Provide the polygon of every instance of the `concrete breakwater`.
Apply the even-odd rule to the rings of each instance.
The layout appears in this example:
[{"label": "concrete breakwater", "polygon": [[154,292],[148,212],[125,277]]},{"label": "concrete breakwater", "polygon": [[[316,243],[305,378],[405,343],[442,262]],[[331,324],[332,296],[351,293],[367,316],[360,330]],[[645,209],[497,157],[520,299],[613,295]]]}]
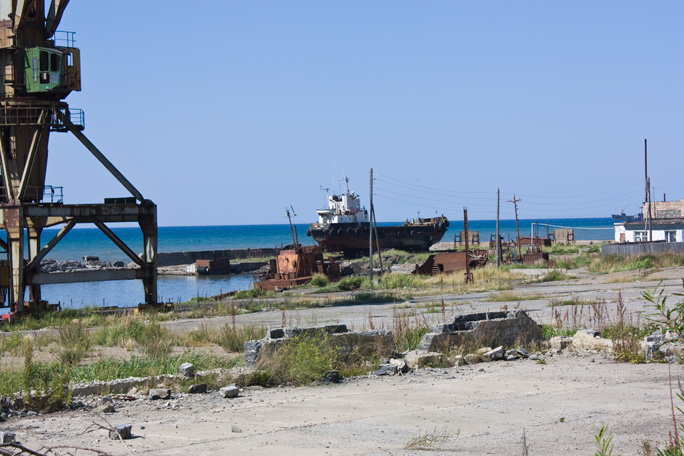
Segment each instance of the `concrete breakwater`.
[{"label": "concrete breakwater", "polygon": [[208,260],[213,260],[228,257],[231,261],[256,258],[274,257],[280,252],[281,248],[248,248],[246,249],[214,250],[200,251],[170,252],[159,252],[157,258],[158,262],[158,266],[162,267],[195,263],[197,259]]}]

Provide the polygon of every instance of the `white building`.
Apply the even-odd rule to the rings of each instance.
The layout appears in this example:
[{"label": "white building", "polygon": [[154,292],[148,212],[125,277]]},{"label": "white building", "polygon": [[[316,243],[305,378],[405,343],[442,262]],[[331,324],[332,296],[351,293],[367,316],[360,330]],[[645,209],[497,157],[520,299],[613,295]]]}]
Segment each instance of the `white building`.
[{"label": "white building", "polygon": [[653,218],[651,225],[652,238],[649,240],[649,230],[647,230],[645,221],[634,221],[615,223],[615,243],[628,243],[652,241],[679,242],[684,242],[684,218],[669,218],[657,219]]}]

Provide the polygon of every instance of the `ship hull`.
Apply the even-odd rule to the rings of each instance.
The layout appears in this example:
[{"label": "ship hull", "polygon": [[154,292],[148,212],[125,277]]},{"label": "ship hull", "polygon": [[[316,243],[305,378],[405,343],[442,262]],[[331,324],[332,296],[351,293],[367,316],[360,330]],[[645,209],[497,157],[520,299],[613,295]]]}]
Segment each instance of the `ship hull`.
[{"label": "ship hull", "polygon": [[[396,249],[408,251],[427,251],[433,245],[441,240],[450,225],[446,219],[432,219],[432,223],[408,224],[393,226],[377,226],[377,240],[381,249]],[[367,252],[369,248],[369,223],[338,223],[334,224],[311,224],[306,233],[328,251],[334,252],[357,253]],[[375,231],[373,236],[375,245]]]}]

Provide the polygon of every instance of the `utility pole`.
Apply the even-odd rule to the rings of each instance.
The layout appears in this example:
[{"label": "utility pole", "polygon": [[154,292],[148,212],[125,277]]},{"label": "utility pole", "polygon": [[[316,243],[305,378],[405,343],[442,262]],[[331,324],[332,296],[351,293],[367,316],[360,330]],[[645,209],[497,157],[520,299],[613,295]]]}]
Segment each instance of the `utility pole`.
[{"label": "utility pole", "polygon": [[464,279],[464,284],[473,283],[473,277],[470,271],[469,240],[468,222],[467,213],[467,208],[464,207],[464,220],[465,242],[465,257],[466,271]]},{"label": "utility pole", "polygon": [[518,217],[518,202],[522,201],[521,200],[516,198],[515,194],[514,193],[514,197],[512,200],[508,200],[508,202],[514,203],[515,211],[516,227],[517,237],[516,241],[518,248],[519,257],[522,258],[520,236],[519,232]]},{"label": "utility pole", "polygon": [[370,172],[370,204],[369,235],[369,268],[370,272],[371,290],[373,286],[373,226],[372,222],[373,206],[373,170],[371,167]]},{"label": "utility pole", "polygon": [[645,223],[645,230],[647,230],[649,234],[648,237],[648,241],[652,241],[652,216],[650,198],[650,181],[648,176],[647,163],[647,138],[644,141],[644,157],[645,179],[645,199],[644,201],[647,206],[647,211],[644,215]]},{"label": "utility pole", "polygon": [[500,211],[500,189],[497,189],[497,210],[496,233],[496,255],[497,259],[496,264],[497,268],[499,268],[501,264],[501,252],[500,233],[499,229]]}]

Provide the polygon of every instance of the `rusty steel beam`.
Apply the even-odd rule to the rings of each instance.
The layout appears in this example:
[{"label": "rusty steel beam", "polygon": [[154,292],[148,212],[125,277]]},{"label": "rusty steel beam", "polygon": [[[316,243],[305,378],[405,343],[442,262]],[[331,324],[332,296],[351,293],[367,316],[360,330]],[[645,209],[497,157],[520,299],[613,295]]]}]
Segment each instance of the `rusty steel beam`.
[{"label": "rusty steel beam", "polygon": [[55,110],[54,112],[60,120],[67,128],[101,163],[136,199],[142,202],[144,199],[142,195],[124,176],[97,148],[78,128],[77,129],[67,116],[59,110]]},{"label": "rusty steel beam", "polygon": [[144,262],[114,233],[101,221],[97,220],[94,223],[101,231],[115,243],[115,245],[133,261],[141,267],[144,267]]},{"label": "rusty steel beam", "polygon": [[71,220],[49,241],[26,266],[26,271],[30,271],[37,270],[41,260],[52,250],[57,243],[63,239],[66,235],[76,224],[75,220]]},{"label": "rusty steel beam", "polygon": [[20,201],[24,198],[35,159],[38,153],[38,148],[47,120],[47,112],[44,108],[41,112],[39,119],[39,125],[36,129],[33,135],[31,144],[22,175],[17,193],[17,197]]}]

